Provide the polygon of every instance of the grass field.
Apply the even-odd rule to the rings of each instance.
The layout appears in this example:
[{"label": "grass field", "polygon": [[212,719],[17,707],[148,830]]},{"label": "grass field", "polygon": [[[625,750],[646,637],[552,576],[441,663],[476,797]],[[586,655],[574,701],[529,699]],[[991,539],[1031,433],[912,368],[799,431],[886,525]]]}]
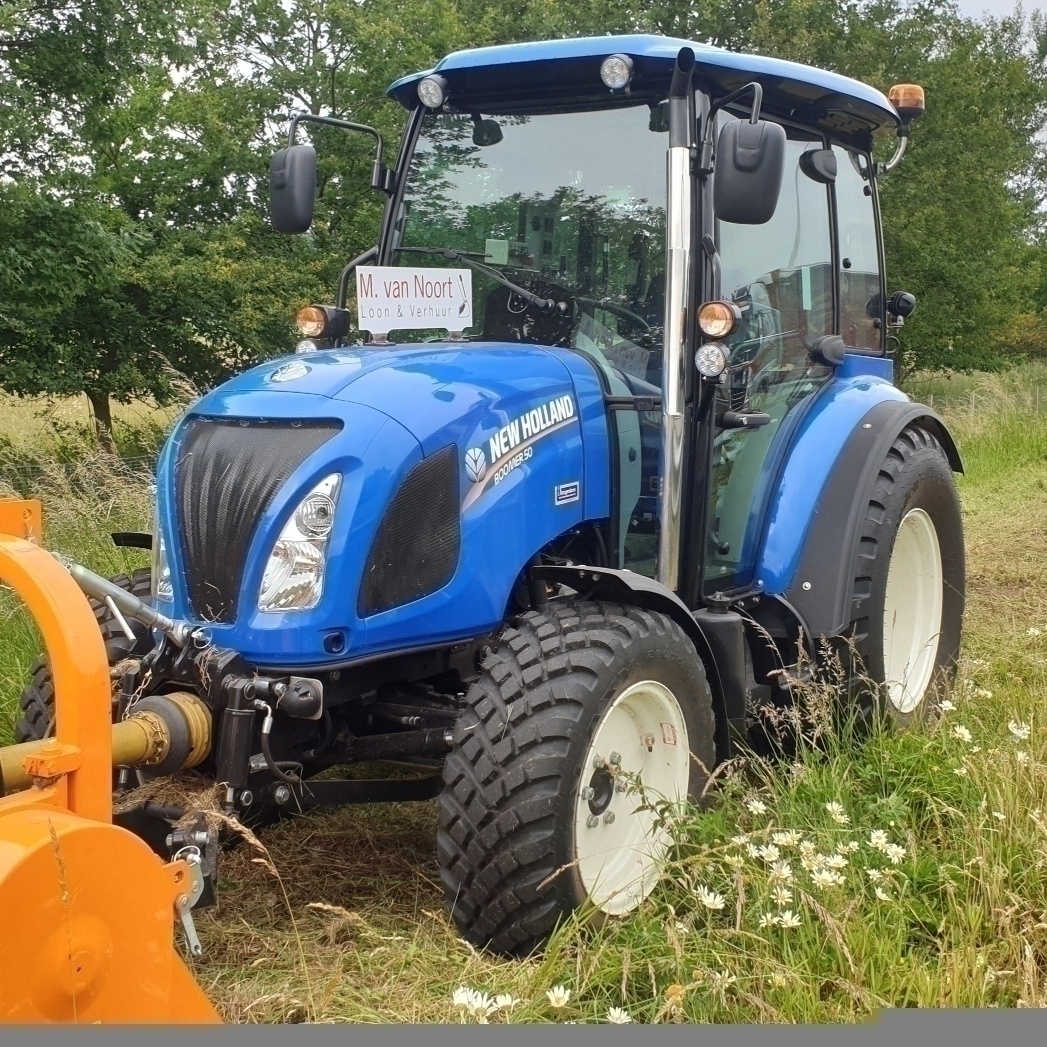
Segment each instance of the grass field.
[{"label": "grass field", "polygon": [[[861,748],[828,734],[819,753],[807,745],[794,762],[770,766],[753,759],[726,774],[713,812],[685,814],[673,825],[679,845],[662,885],[638,915],[597,932],[580,925],[565,926],[542,957],[509,963],[476,953],[457,938],[444,909],[434,857],[435,805],[351,808],[288,822],[222,858],[219,907],[199,913],[197,921],[206,952],[194,971],[230,1021],[440,1022],[477,1019],[451,1000],[460,985],[514,997],[515,1004],[490,1014],[489,1021],[608,1021],[610,1008],[622,1008],[635,1022],[853,1022],[885,1007],[1046,1006],[1047,989],[1047,430],[1035,389],[1047,389],[1047,370],[1027,368],[1004,376],[955,379],[917,387],[921,399],[934,395],[958,439],[967,470],[960,482],[968,546],[968,604],[962,676],[939,723],[907,734],[877,734]],[[148,526],[148,478],[97,456],[84,458],[75,412],[57,435],[27,407],[0,400],[0,474],[44,493],[49,543],[110,574],[142,562],[142,554],[118,554],[103,537],[109,530]],[[0,603],[0,735],[8,735],[18,692],[38,642],[11,601]],[[148,446],[153,416],[125,421],[121,449]],[[571,992],[560,1007],[546,993],[557,985]]]}]

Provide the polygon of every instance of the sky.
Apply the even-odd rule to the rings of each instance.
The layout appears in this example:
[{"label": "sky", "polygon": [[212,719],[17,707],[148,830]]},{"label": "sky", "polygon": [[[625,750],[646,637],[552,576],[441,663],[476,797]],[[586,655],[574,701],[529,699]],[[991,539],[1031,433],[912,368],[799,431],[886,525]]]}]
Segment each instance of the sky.
[{"label": "sky", "polygon": [[[972,17],[978,17],[985,13],[996,17],[1012,14],[1016,5],[1015,0],[957,0],[957,4],[962,14]],[[1047,10],[1047,0],[1023,0],[1022,6],[1026,14],[1030,13],[1033,9]]]}]

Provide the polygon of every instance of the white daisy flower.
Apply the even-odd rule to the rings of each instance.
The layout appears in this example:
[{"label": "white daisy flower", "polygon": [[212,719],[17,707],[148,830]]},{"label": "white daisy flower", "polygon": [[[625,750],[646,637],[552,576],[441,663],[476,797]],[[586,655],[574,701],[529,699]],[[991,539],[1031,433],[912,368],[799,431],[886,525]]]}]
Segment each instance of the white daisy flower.
[{"label": "white daisy flower", "polygon": [[970,731],[963,725],[957,724],[952,727],[951,735],[968,744],[972,743],[972,736]]},{"label": "white daisy flower", "polygon": [[627,1011],[619,1007],[611,1007],[607,1013],[607,1019],[609,1023],[616,1024],[627,1024],[632,1022],[632,1018]]},{"label": "white daisy flower", "polygon": [[954,711],[957,707],[953,702],[948,699],[943,699],[939,705],[940,712],[946,713]]},{"label": "white daisy flower", "polygon": [[760,929],[764,929],[775,926],[779,923],[779,918],[777,914],[771,913],[766,913],[760,917],[759,924]]},{"label": "white daisy flower", "polygon": [[724,970],[719,972],[715,971],[711,972],[711,981],[715,988],[722,993],[736,981],[736,977],[727,970]]},{"label": "white daisy flower", "polygon": [[769,879],[775,883],[788,884],[793,882],[793,872],[790,862],[783,860],[779,860],[772,863],[771,867],[768,873]]},{"label": "white daisy flower", "polygon": [[993,817],[997,820],[1002,822],[1007,819],[1004,813],[997,811],[993,811]]},{"label": "white daisy flower", "polygon": [[798,845],[801,840],[801,834],[793,830],[787,831],[779,831],[772,834],[772,842],[780,847],[790,847]]},{"label": "white daisy flower", "polygon": [[495,1010],[506,1010],[511,1011],[514,1006],[521,1001],[509,994],[499,994],[494,997],[493,1002]]},{"label": "white daisy flower", "polygon": [[780,857],[780,853],[779,848],[772,843],[758,848],[756,856],[761,858],[769,863],[777,861]]},{"label": "white daisy flower", "polygon": [[888,892],[881,886],[875,886],[875,895],[877,899],[883,902],[888,902],[892,900]]},{"label": "white daisy flower", "polygon": [[903,846],[891,843],[887,847],[884,852],[893,865],[899,865],[906,855],[906,850]]},{"label": "white daisy flower", "polygon": [[850,819],[843,807],[838,801],[833,800],[826,803],[825,808],[834,822],[841,825],[846,825],[850,824]]},{"label": "white daisy flower", "polygon": [[771,892],[772,897],[778,906],[784,906],[792,903],[793,899],[791,890],[784,886],[778,885]]},{"label": "white daisy flower", "polygon": [[878,829],[870,832],[869,843],[874,849],[882,851],[888,846],[889,840],[888,835],[885,830]]},{"label": "white daisy flower", "polygon": [[725,898],[717,892],[703,885],[699,885],[696,890],[696,894],[699,901],[706,908],[712,910],[722,910],[726,903]]},{"label": "white daisy flower", "polygon": [[547,991],[546,994],[550,1004],[553,1008],[560,1009],[566,1006],[571,996],[571,991],[562,985],[558,985]]},{"label": "white daisy flower", "polygon": [[1030,726],[1020,721],[1011,720],[1008,724],[1008,728],[1012,736],[1018,741],[1025,741],[1031,736],[1031,730]]},{"label": "white daisy flower", "polygon": [[1013,754],[1015,760],[1019,765],[1023,766],[1029,763],[1030,757],[1028,752],[1024,750],[1015,750]]},{"label": "white daisy flower", "polygon": [[874,883],[881,883],[884,879],[884,870],[877,868],[867,868],[866,873],[870,881]]},{"label": "white daisy flower", "polygon": [[759,799],[754,797],[745,801],[745,805],[751,814],[758,815],[763,815],[767,813],[768,809],[765,803]]},{"label": "white daisy flower", "polygon": [[730,843],[735,846],[742,846],[746,844],[750,841],[750,834],[739,834],[741,835],[736,835],[731,838]]},{"label": "white daisy flower", "polygon": [[785,910],[780,915],[778,923],[781,927],[787,929],[793,929],[800,926],[802,922],[800,915],[795,913],[790,910]]},{"label": "white daisy flower", "polygon": [[836,870],[840,870],[847,867],[848,861],[844,855],[836,853],[828,856],[825,856],[823,860],[823,867]]},{"label": "white daisy flower", "polygon": [[729,854],[724,857],[724,862],[733,868],[740,869],[745,866],[745,857],[739,854]]},{"label": "white daisy flower", "polygon": [[844,879],[842,875],[834,870],[830,869],[821,868],[814,871],[811,875],[812,882],[819,888],[825,888],[843,885]]}]

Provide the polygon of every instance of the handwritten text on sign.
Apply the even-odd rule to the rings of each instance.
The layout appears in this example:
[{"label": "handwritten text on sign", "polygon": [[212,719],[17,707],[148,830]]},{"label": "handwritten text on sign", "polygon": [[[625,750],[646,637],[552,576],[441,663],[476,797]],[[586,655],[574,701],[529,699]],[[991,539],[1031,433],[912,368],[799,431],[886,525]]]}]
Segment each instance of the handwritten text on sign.
[{"label": "handwritten text on sign", "polygon": [[472,325],[472,270],[439,268],[383,267],[372,266],[356,268],[357,297],[359,314],[358,328],[365,331],[385,334],[394,330],[436,328],[459,333]]}]

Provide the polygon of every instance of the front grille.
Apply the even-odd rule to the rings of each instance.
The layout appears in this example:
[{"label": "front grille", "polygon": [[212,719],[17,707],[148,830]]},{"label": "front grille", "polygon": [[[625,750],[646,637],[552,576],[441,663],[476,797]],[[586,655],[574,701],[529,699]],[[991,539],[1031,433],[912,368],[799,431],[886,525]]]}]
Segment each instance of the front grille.
[{"label": "front grille", "polygon": [[196,618],[223,623],[235,621],[246,555],[260,519],[287,478],[308,457],[342,428],[339,421],[301,422],[198,418],[190,421],[182,443],[176,468],[176,501],[189,600]]},{"label": "front grille", "polygon": [[385,513],[372,544],[365,568],[358,604],[359,617],[367,617],[433,593],[448,583],[457,569],[461,542],[459,470],[456,445],[449,445],[419,462],[404,480]]}]

